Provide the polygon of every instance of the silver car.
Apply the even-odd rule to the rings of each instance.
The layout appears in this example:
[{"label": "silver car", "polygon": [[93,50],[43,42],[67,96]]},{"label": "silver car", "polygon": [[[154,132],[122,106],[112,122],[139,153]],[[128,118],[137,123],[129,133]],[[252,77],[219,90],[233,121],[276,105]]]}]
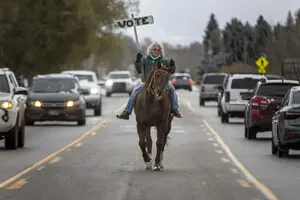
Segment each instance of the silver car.
[{"label": "silver car", "polygon": [[218,100],[219,87],[223,84],[224,78],[228,75],[225,73],[205,73],[201,82],[199,98],[200,107],[205,105],[205,101],[213,101],[217,102]]},{"label": "silver car", "polygon": [[128,93],[130,96],[132,92],[134,85],[131,75],[130,71],[113,71],[108,74],[108,78],[105,83],[106,96],[109,97],[114,93]]}]

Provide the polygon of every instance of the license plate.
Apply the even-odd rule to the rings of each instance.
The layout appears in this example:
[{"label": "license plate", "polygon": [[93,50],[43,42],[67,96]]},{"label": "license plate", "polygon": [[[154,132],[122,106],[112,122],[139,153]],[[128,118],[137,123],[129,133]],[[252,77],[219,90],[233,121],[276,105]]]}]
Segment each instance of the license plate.
[{"label": "license plate", "polygon": [[49,115],[54,116],[58,116],[59,114],[59,112],[55,110],[50,110],[48,113]]}]

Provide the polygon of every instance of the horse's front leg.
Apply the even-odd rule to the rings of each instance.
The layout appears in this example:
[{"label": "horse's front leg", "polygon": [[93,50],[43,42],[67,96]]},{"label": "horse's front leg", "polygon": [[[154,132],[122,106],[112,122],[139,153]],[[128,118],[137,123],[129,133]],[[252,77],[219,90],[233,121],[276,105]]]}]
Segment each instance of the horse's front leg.
[{"label": "horse's front leg", "polygon": [[140,123],[137,123],[137,129],[139,137],[139,145],[142,152],[142,154],[145,164],[146,162],[146,167],[147,169],[151,167],[151,158],[148,154],[146,150],[146,133],[147,127],[144,127],[146,126]]},{"label": "horse's front leg", "polygon": [[146,139],[147,151],[151,158],[152,152],[152,148],[153,142],[151,136],[151,127],[149,127],[146,131]]},{"label": "horse's front leg", "polygon": [[169,125],[165,122],[163,122],[155,128],[157,128],[157,140],[156,142],[157,152],[155,160],[155,165],[153,169],[153,170],[158,171],[163,168],[162,160],[163,158],[163,149],[165,142],[165,138],[168,126]]}]

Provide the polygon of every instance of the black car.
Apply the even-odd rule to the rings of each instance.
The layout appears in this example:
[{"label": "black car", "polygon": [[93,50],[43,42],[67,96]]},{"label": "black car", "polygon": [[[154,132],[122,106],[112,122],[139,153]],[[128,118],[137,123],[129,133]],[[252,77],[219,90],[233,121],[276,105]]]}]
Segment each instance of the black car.
[{"label": "black car", "polygon": [[277,154],[278,157],[288,156],[290,149],[296,150],[300,150],[300,86],[297,86],[290,89],[285,96],[280,105],[276,108],[276,112],[272,119],[272,154]]},{"label": "black car", "polygon": [[49,75],[40,75],[33,78],[32,84],[29,90],[27,101],[27,108],[25,113],[26,125],[33,125],[35,121],[77,121],[78,125],[85,125],[86,121],[85,111],[86,107],[82,92],[80,88],[79,84],[77,80],[73,75],[57,74],[53,74]]}]

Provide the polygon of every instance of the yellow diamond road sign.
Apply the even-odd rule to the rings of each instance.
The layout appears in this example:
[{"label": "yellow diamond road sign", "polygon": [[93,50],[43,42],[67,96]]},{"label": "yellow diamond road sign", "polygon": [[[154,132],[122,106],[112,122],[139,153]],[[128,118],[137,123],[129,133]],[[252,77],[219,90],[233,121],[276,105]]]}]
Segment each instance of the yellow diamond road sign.
[{"label": "yellow diamond road sign", "polygon": [[263,74],[267,73],[266,72],[266,70],[262,68],[259,68],[258,71],[258,73]]},{"label": "yellow diamond road sign", "polygon": [[259,67],[257,68],[264,69],[269,65],[269,63],[266,59],[266,57],[265,59],[262,55],[258,60],[257,58],[256,65]]}]

